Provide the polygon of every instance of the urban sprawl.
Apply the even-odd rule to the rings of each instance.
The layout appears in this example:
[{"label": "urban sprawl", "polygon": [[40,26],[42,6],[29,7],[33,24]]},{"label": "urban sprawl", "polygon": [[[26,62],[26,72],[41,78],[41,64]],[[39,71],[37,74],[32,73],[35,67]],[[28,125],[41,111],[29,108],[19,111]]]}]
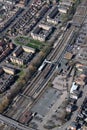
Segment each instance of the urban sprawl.
[{"label": "urban sprawl", "polygon": [[87,0],[0,0],[0,130],[87,130]]}]

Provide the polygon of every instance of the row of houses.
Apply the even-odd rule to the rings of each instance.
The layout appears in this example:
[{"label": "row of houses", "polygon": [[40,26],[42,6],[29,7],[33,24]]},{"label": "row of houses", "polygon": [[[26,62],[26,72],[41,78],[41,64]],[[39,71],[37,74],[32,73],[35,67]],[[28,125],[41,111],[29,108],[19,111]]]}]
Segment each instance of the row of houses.
[{"label": "row of houses", "polygon": [[56,25],[60,22],[61,22],[60,14],[57,6],[53,6],[53,7],[50,11],[47,16],[47,21],[48,23],[52,23],[52,24]]},{"label": "row of houses", "polygon": [[6,60],[7,63],[10,62],[14,63],[12,64],[24,65],[28,63],[28,61],[30,61],[32,59],[35,52],[35,49],[31,48],[32,47],[22,46],[17,46],[17,47],[14,51],[11,56],[9,56]]},{"label": "row of houses", "polygon": [[9,89],[10,85],[13,83],[15,79],[16,69],[6,66],[2,66],[4,67],[0,67],[0,93],[2,93],[8,89]]},{"label": "row of houses", "polygon": [[0,43],[1,44],[0,49],[0,62],[5,58],[6,58],[7,55],[12,51],[14,51],[12,50],[16,47],[12,44],[14,43],[7,43],[3,44],[5,43]]}]

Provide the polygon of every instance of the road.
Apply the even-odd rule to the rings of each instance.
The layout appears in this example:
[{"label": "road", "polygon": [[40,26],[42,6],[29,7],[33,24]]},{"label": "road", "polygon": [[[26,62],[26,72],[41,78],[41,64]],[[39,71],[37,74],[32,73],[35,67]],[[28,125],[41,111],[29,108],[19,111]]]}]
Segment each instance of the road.
[{"label": "road", "polygon": [[14,126],[12,127],[18,128],[22,130],[32,130],[32,129],[14,120],[0,114],[0,121],[2,121],[9,125]]}]

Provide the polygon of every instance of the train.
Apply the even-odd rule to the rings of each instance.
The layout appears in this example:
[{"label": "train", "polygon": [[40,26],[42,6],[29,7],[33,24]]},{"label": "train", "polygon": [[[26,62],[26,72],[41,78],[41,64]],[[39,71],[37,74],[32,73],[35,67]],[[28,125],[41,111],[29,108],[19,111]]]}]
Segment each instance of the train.
[{"label": "train", "polygon": [[45,59],[42,64],[39,68],[38,71],[44,71],[42,70],[46,67],[47,63],[46,64]]},{"label": "train", "polygon": [[43,74],[44,79],[47,78],[47,77],[54,66],[53,64],[48,64],[48,66],[46,68],[44,73]]}]

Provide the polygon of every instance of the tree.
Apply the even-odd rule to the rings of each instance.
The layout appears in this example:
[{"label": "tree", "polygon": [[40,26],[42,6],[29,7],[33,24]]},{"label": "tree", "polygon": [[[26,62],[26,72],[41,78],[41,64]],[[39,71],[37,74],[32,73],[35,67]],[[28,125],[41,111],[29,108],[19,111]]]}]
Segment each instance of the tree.
[{"label": "tree", "polygon": [[3,107],[1,103],[0,104],[0,113],[4,112],[3,111]]},{"label": "tree", "polygon": [[8,106],[10,102],[10,101],[6,95],[4,98],[3,96],[2,102],[0,104],[0,113],[2,113]]},{"label": "tree", "polygon": [[[36,71],[37,69],[40,65],[44,59],[50,51],[52,47],[51,43],[50,45],[45,47],[46,48],[42,48],[44,49],[40,51],[36,57],[32,60],[31,64],[29,64],[29,65],[25,71],[25,73],[24,71],[22,75],[20,75],[20,77],[17,82],[18,83],[15,83],[14,87],[11,89],[10,90],[8,96],[9,101],[13,101],[12,100],[23,88],[27,83],[29,80],[33,75]],[[4,109],[5,108],[9,105],[8,99],[7,101],[6,99],[4,100],[3,101],[0,105],[0,111],[2,112]]]}]

